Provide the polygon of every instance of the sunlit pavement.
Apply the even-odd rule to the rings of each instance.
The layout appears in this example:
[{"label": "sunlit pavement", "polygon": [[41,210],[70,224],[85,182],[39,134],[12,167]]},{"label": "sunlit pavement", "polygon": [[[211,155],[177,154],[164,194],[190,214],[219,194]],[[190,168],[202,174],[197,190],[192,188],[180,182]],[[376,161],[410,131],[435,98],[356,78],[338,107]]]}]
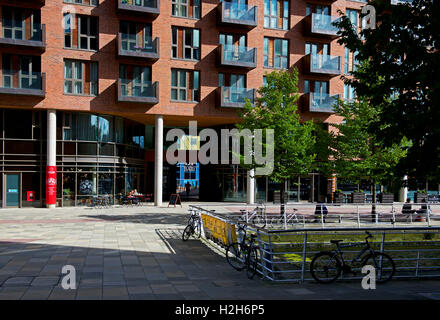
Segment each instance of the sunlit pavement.
[{"label": "sunlit pavement", "polygon": [[[248,280],[244,272],[237,272],[228,265],[223,257],[198,240],[181,241],[181,232],[187,221],[187,205],[182,208],[156,208],[152,206],[100,209],[81,208],[35,209],[0,209],[0,299],[440,299],[440,280],[428,280],[394,281],[383,285],[378,285],[376,290],[363,290],[359,282],[343,282],[327,285],[313,283],[297,284],[276,284],[260,279]],[[62,267],[71,264],[76,270],[76,289],[66,290],[62,288]]]}]

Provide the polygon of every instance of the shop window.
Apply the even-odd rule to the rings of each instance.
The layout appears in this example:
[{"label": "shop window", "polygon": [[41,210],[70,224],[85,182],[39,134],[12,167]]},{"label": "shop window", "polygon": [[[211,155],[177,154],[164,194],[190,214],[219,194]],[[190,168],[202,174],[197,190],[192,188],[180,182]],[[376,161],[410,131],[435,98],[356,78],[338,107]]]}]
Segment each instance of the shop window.
[{"label": "shop window", "polygon": [[19,110],[5,109],[4,112],[5,122],[4,120],[5,126],[5,137],[7,138],[28,139],[32,139],[32,112],[25,110]]},{"label": "shop window", "polygon": [[97,144],[95,143],[85,143],[81,142],[79,143],[78,144],[78,155],[97,155]]}]

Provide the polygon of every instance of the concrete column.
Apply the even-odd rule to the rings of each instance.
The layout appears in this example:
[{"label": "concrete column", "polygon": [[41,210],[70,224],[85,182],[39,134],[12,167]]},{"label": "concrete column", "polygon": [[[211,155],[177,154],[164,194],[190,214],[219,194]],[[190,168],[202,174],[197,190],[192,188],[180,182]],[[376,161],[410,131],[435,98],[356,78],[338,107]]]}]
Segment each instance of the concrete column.
[{"label": "concrete column", "polygon": [[247,204],[254,204],[255,202],[255,184],[254,169],[247,171]]},{"label": "concrete column", "polygon": [[155,120],[155,173],[154,192],[154,196],[155,206],[162,206],[162,199],[163,177],[163,115],[156,115]]},{"label": "concrete column", "polygon": [[56,116],[56,110],[47,110],[47,152],[46,187],[46,206],[49,208],[56,208],[56,191],[57,187],[56,174]]},{"label": "concrete column", "polygon": [[403,186],[399,191],[399,202],[406,202],[407,197],[408,193],[408,188],[407,184],[408,182],[408,178],[406,174],[403,178]]}]

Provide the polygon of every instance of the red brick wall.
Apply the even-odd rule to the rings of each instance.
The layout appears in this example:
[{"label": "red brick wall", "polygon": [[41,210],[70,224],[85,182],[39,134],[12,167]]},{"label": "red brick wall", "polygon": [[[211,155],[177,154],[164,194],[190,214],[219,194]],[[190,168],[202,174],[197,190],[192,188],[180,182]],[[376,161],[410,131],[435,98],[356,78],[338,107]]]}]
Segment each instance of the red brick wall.
[{"label": "red brick wall", "polygon": [[[197,119],[200,125],[207,125],[233,123],[238,120],[235,110],[223,110],[215,107],[215,93],[218,83],[218,72],[231,73],[242,73],[241,70],[216,67],[216,50],[218,43],[219,32],[235,32],[246,33],[248,47],[257,47],[257,68],[247,72],[247,88],[257,88],[262,85],[263,75],[272,70],[263,68],[263,40],[265,36],[289,39],[289,66],[297,66],[301,71],[306,41],[320,42],[329,40],[304,37],[303,23],[306,7],[306,1],[300,0],[290,1],[290,29],[286,31],[264,29],[264,0],[249,0],[249,5],[258,5],[258,26],[248,32],[238,27],[227,27],[217,26],[217,0],[202,0],[202,20],[171,17],[171,1],[161,0],[160,5],[161,14],[154,20],[116,13],[116,0],[101,0],[98,7],[65,3],[61,0],[46,0],[45,5],[41,7],[41,20],[46,26],[47,48],[42,55],[42,72],[46,72],[46,99],[38,100],[30,98],[14,97],[2,100],[0,107],[18,107],[84,111],[113,114],[152,124],[156,113],[165,116],[165,125],[185,124],[181,120]],[[116,42],[120,20],[136,21],[140,23],[152,21],[152,38],[160,37],[160,59],[152,64],[152,81],[160,82],[159,103],[153,106],[130,103],[116,103],[116,84],[119,74],[119,63],[136,64],[136,59],[119,59],[116,54],[117,46]],[[99,16],[99,52],[69,49],[64,49],[64,31],[62,27],[63,6],[74,7],[77,14]],[[64,58],[98,61],[99,72],[99,97],[63,95],[63,62]],[[170,102],[171,68],[193,69],[201,71],[201,100],[199,104]],[[171,29],[173,25],[201,29],[201,61],[196,62],[171,59]],[[314,1],[309,2],[323,5],[331,4],[331,15],[337,15],[337,9],[359,8],[363,5],[358,2],[339,0],[332,3],[328,1]],[[343,83],[338,76],[329,79],[330,93],[343,95]],[[326,122],[339,121],[335,115],[304,113],[304,120],[319,117]],[[330,45],[330,54],[344,57],[344,49],[334,39]],[[0,5],[9,4],[25,6],[14,1],[0,0]],[[2,52],[19,52],[12,48],[0,48]],[[302,93],[304,76],[300,75],[299,89]],[[322,79],[322,77],[308,77],[308,79]],[[27,5],[27,7],[38,8],[38,5]],[[144,62],[140,65],[150,65],[151,63]]]}]

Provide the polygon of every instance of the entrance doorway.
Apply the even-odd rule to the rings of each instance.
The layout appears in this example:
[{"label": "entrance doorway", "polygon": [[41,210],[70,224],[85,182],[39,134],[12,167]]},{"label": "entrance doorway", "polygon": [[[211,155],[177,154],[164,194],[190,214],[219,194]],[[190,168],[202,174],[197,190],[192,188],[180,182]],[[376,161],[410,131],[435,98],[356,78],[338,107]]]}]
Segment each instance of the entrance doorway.
[{"label": "entrance doorway", "polygon": [[5,207],[19,207],[20,205],[20,190],[21,192],[20,183],[20,174],[18,173],[6,173],[5,176]]}]

